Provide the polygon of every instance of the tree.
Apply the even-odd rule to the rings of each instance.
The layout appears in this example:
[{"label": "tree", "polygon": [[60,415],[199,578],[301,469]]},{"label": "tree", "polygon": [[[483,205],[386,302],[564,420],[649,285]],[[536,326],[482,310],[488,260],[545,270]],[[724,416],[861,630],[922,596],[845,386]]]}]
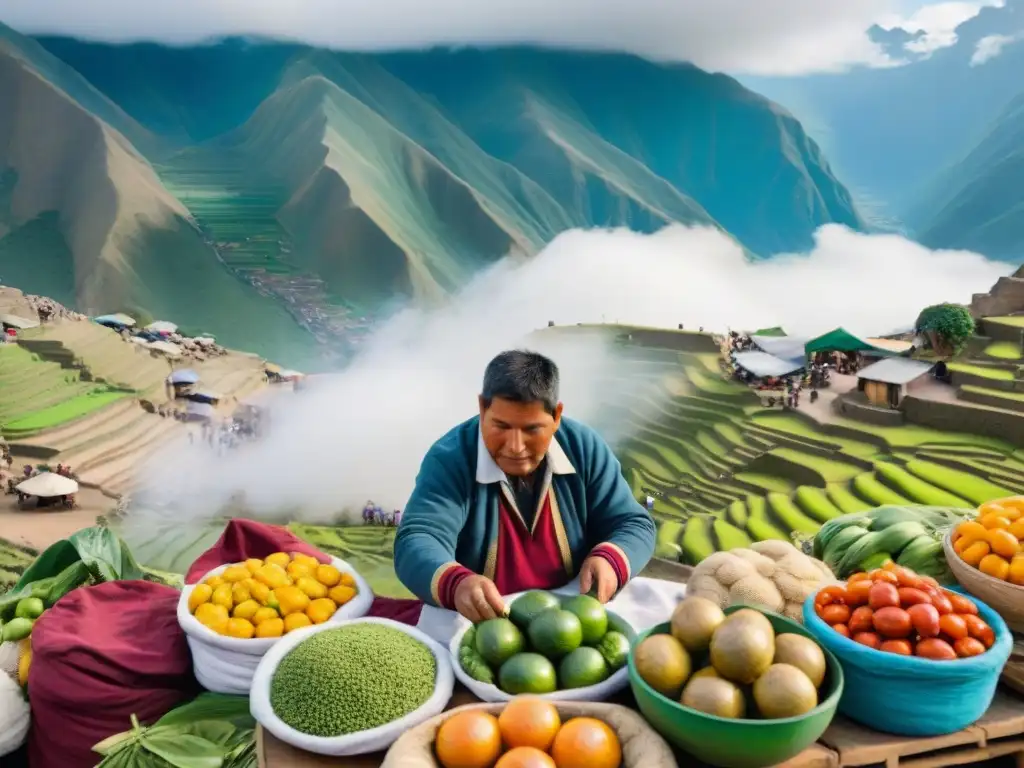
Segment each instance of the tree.
[{"label": "tree", "polygon": [[916,333],[926,335],[936,353],[952,355],[958,353],[975,332],[975,321],[966,305],[943,303],[925,308],[920,314],[915,324]]}]

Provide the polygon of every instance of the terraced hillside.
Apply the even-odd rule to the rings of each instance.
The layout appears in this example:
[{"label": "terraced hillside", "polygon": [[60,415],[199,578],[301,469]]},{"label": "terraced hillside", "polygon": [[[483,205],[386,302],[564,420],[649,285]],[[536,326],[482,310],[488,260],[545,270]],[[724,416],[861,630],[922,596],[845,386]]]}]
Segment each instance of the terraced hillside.
[{"label": "terraced hillside", "polygon": [[[1004,495],[1024,492],[1024,453],[1003,441],[985,436],[940,431],[918,426],[880,427],[836,417],[829,425],[820,425],[800,412],[763,408],[748,389],[723,378],[715,342],[704,334],[631,328],[621,335],[623,364],[594,385],[608,397],[602,419],[593,425],[609,436],[631,433],[615,446],[626,476],[637,496],[655,495],[659,557],[693,563],[715,551],[770,538],[789,540],[811,536],[822,523],[834,517],[883,504],[973,505]],[[307,541],[349,561],[367,575],[378,594],[408,596],[394,574],[391,559],[394,529],[360,526],[320,526],[292,523],[289,528]],[[121,521],[119,531],[145,564],[163,571],[181,572],[220,535],[224,521],[197,521],[184,526],[178,518],[157,526],[149,514]],[[595,332],[595,328],[556,328],[559,333]]]}]

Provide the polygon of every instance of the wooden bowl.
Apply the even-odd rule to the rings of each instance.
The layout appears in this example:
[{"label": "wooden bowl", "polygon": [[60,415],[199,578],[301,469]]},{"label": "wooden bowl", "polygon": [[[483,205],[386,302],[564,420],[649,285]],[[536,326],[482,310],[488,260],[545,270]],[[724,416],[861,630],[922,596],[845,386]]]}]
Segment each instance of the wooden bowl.
[{"label": "wooden bowl", "polygon": [[957,581],[965,590],[1001,615],[1013,632],[1024,633],[1024,586],[1015,585],[992,577],[967,564],[953,548],[951,531],[943,538],[943,546],[946,559],[950,569]]}]

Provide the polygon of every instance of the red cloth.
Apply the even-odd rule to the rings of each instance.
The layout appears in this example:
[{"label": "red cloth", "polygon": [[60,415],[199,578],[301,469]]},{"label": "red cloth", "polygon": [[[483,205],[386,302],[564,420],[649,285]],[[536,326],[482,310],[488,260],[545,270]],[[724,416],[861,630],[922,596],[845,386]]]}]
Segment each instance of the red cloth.
[{"label": "red cloth", "polygon": [[[232,519],[218,541],[195,561],[186,575],[186,583],[196,583],[210,570],[226,563],[237,562],[250,558],[263,558],[275,552],[299,552],[310,555],[325,563],[330,561],[330,557],[282,527],[244,519]],[[376,597],[368,615],[416,625],[423,605],[419,600]]]},{"label": "red cloth", "polygon": [[520,517],[509,509],[504,499],[499,497],[497,544],[494,582],[501,594],[506,595],[534,589],[548,590],[563,586],[572,579],[566,571],[556,534],[551,502],[551,494],[549,490],[540,509],[532,532],[526,528]]},{"label": "red cloth", "polygon": [[29,763],[34,768],[92,768],[102,758],[90,748],[107,737],[131,729],[130,716],[134,713],[142,723],[151,723],[176,706],[194,697],[200,690],[192,674],[192,663],[184,634],[177,622],[176,609],[180,593],[171,587],[142,581],[122,581],[80,588],[64,597],[35,623],[32,635],[33,658],[28,684],[32,721],[28,744]]}]

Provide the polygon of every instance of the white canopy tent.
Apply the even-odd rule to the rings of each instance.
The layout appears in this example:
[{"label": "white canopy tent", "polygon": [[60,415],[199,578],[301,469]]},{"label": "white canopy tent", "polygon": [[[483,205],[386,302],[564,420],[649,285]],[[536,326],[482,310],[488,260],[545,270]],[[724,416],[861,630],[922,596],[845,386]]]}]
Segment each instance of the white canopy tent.
[{"label": "white canopy tent", "polygon": [[29,319],[11,314],[0,314],[0,325],[5,325],[20,330],[25,330],[38,327],[41,324],[36,320]]},{"label": "white canopy tent", "polygon": [[175,324],[167,321],[156,321],[146,326],[145,330],[157,333],[164,333],[168,334],[175,333],[179,327]]},{"label": "white canopy tent", "polygon": [[19,484],[16,489],[23,494],[46,498],[76,494],[80,485],[73,479],[51,472],[45,472],[34,476]]}]

